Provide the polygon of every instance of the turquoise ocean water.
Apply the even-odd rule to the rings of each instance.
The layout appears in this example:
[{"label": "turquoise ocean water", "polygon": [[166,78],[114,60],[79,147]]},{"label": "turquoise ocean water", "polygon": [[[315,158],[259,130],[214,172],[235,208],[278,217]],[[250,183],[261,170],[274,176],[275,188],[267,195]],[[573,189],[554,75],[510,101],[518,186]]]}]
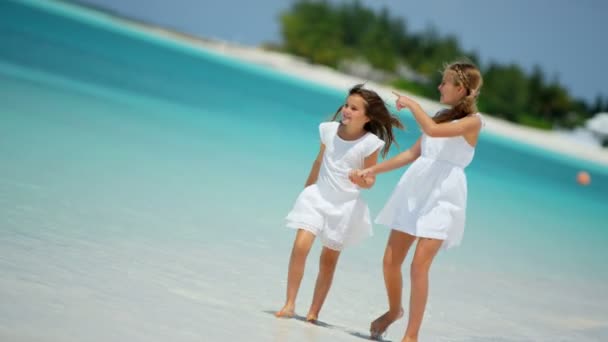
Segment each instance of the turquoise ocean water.
[{"label": "turquoise ocean water", "polygon": [[[106,16],[59,2],[1,1],[0,7],[0,341],[156,340],[195,341],[244,339],[259,341],[357,341],[363,338],[370,320],[387,308],[381,273],[381,259],[388,231],[378,225],[374,238],[344,253],[322,318],[327,328],[274,319],[269,313],[283,303],[287,261],[294,233],[283,227],[283,219],[303,185],[318,148],[318,126],[342,103],[346,89],[337,90],[292,78],[181,43],[134,30]],[[431,296],[422,335],[424,341],[601,341],[608,340],[608,297],[605,292],[608,275],[608,168],[546,151],[485,133],[479,144],[475,160],[467,170],[469,186],[468,225],[461,247],[441,253],[432,271]],[[374,189],[364,194],[373,213],[377,213],[403,171],[382,175]],[[317,245],[310,259],[298,304],[300,313],[307,312],[316,270]],[[397,135],[402,150],[419,137],[414,121],[404,115],[408,130]],[[580,187],[575,181],[577,171],[587,169],[593,176],[592,186]],[[390,329],[388,339],[399,340],[404,329],[405,319]]]}]

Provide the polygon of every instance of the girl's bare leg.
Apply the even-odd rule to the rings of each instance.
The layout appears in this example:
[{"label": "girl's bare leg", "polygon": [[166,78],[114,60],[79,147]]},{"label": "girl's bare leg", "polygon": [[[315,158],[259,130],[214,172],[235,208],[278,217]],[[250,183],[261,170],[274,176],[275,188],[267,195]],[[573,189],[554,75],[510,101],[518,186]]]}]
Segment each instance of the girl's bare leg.
[{"label": "girl's bare leg", "polygon": [[315,238],[315,234],[303,229],[298,229],[294,242],[290,259],[289,265],[286,298],[286,302],[282,309],[275,313],[275,317],[292,318],[295,314],[295,302],[304,272],[306,260]]},{"label": "girl's bare leg", "polygon": [[383,270],[385,283],[389,304],[389,311],[380,316],[371,323],[370,330],[370,334],[372,338],[378,338],[385,332],[389,325],[402,316],[403,312],[402,307],[402,275],[401,271],[402,265],[411,246],[416,239],[416,237],[396,230],[392,230],[389,237],[385,251],[383,262]]},{"label": "girl's bare leg", "polygon": [[432,263],[443,242],[442,240],[423,238],[419,239],[411,266],[411,284],[410,303],[408,323],[405,335],[402,341],[412,342],[416,342],[422,322],[427,301],[428,296],[429,280],[428,274]]},{"label": "girl's bare leg", "polygon": [[306,319],[310,322],[314,322],[317,321],[319,313],[330,289],[340,253],[340,251],[333,250],[323,246],[323,249],[320,258],[319,272],[317,279],[312,302]]}]

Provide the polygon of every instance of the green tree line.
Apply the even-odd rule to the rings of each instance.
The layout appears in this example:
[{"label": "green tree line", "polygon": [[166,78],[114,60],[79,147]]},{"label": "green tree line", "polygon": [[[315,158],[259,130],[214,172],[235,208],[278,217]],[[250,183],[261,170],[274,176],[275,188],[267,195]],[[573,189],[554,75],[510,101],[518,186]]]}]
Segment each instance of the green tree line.
[{"label": "green tree line", "polygon": [[573,127],[581,124],[595,113],[608,110],[608,98],[599,97],[592,103],[573,98],[555,77],[551,80],[540,67],[536,65],[529,73],[516,64],[489,63],[481,66],[478,55],[474,52],[464,51],[454,36],[441,36],[433,26],[422,32],[410,32],[404,19],[391,16],[386,8],[376,11],[366,7],[359,1],[336,3],[325,1],[297,1],[280,16],[281,30],[283,41],[279,49],[305,58],[311,62],[336,67],[344,60],[363,58],[374,68],[394,73],[400,64],[405,65],[427,78],[428,82],[415,81],[396,77],[392,85],[427,97],[438,98],[436,86],[441,78],[439,71],[445,62],[466,58],[479,65],[484,77],[484,84],[479,102],[480,111],[518,123],[541,128],[564,127]]}]

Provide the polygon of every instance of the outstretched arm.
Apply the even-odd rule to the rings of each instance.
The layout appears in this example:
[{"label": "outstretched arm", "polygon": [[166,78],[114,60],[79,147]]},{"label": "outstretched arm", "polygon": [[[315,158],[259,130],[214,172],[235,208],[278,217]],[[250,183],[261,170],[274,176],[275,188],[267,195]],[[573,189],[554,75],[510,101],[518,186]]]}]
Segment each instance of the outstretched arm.
[{"label": "outstretched arm", "polygon": [[447,137],[462,136],[477,131],[481,128],[481,121],[477,118],[469,116],[455,122],[438,124],[429,116],[426,113],[417,102],[406,96],[393,92],[398,98],[396,101],[397,109],[406,108],[410,110],[424,133],[431,137]]},{"label": "outstretched arm", "polygon": [[[349,175],[349,179],[354,183],[360,187],[368,189],[372,187],[375,183],[375,175],[369,175],[362,177],[357,177],[352,171]],[[365,158],[363,168],[367,169],[377,165],[378,156],[381,149],[378,149],[369,156]]]},{"label": "outstretched arm", "polygon": [[315,183],[316,183],[319,173],[320,168],[323,158],[325,148],[325,144],[321,144],[319,152],[313,163],[312,167],[307,180],[305,184],[305,187],[307,187]]},{"label": "outstretched arm", "polygon": [[351,180],[356,183],[356,179],[363,178],[374,177],[375,182],[375,175],[393,170],[404,166],[416,160],[421,154],[421,139],[419,138],[409,149],[391,158],[373,166],[367,167],[363,170],[356,170],[351,173]]},{"label": "outstretched arm", "polygon": [[369,175],[369,174],[373,175],[382,173],[390,171],[404,166],[412,162],[418,158],[421,154],[421,140],[420,138],[407,150],[402,152],[397,155],[370,168],[366,168],[363,172]]}]

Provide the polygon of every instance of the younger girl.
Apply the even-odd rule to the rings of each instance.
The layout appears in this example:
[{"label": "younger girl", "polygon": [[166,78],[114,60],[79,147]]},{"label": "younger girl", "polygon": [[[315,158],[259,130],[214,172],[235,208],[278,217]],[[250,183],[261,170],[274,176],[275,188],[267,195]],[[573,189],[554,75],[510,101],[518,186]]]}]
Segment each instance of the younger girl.
[{"label": "younger girl", "polygon": [[428,294],[428,272],[434,258],[440,247],[447,248],[458,245],[463,237],[467,196],[467,187],[464,169],[472,161],[480,130],[483,125],[481,115],[477,112],[475,103],[482,83],[482,77],[477,67],[469,63],[452,63],[445,68],[442,82],[438,88],[441,95],[440,102],[452,107],[430,118],[414,100],[397,94],[397,109],[409,108],[422,131],[422,135],[410,149],[382,163],[351,174],[351,179],[356,183],[380,173],[392,170],[414,162],[402,177],[385,206],[375,221],[392,228],[384,256],[384,277],[390,310],[371,323],[370,332],[372,338],[377,338],[385,332],[388,326],[402,315],[402,283],[401,266],[414,240],[418,240],[410,271],[411,280],[408,324],[403,341],[416,342],[422,321]]},{"label": "younger girl", "polygon": [[[310,323],[316,321],[330,287],[340,252],[343,248],[354,244],[371,234],[371,221],[367,205],[360,196],[360,188],[371,188],[376,180],[374,176],[360,177],[354,182],[349,181],[349,172],[355,169],[368,168],[376,164],[379,152],[385,156],[394,140],[393,127],[404,128],[396,116],[391,115],[382,99],[375,92],[365,89],[360,85],[356,85],[349,92],[346,102],[335,114],[331,122],[322,123],[319,127],[321,144],[319,152],[311,170],[304,189],[300,194],[287,218],[287,226],[297,230],[289,264],[286,300],[284,307],[276,313],[276,317],[293,317],[297,293],[303,276],[306,258],[317,235],[324,246],[320,258],[320,265],[312,302],[306,318]],[[340,113],[342,118],[339,122],[335,121]]]}]

